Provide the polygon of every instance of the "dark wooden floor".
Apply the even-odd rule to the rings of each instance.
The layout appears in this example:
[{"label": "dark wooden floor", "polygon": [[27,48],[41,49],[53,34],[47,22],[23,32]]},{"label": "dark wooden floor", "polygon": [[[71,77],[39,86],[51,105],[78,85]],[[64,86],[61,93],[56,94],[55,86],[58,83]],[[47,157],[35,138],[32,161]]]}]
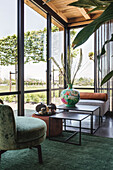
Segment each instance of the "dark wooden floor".
[{"label": "dark wooden floor", "polygon": [[[94,135],[99,136],[113,138],[113,113],[108,112],[103,118],[103,122],[102,122],[100,127],[94,134]],[[70,121],[68,120],[66,124],[70,126],[73,126],[66,129],[69,130],[73,130],[71,131],[75,130],[74,131],[77,129],[71,127],[75,126],[78,127],[79,127],[79,126],[76,121]],[[82,127],[87,128],[91,129],[90,128],[90,118],[88,118],[83,121],[82,122]],[[99,122],[98,117],[94,117],[93,124],[93,128],[95,129],[97,128],[99,123],[97,122]],[[90,133],[90,130],[82,129],[82,132]]]},{"label": "dark wooden floor", "polygon": [[105,115],[103,118],[103,123],[102,123],[100,128],[99,128],[95,134],[96,136],[100,136],[113,138],[113,113],[109,113],[109,112],[106,114]]}]

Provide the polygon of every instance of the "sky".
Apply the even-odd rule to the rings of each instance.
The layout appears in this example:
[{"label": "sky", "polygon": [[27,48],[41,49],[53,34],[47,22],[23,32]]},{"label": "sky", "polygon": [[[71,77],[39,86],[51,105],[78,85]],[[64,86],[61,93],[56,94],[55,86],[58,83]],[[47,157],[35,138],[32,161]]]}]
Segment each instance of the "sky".
[{"label": "sky", "polygon": [[[1,2],[0,9],[0,23],[3,23],[1,24],[0,25],[0,39],[9,35],[17,34],[17,5],[16,0],[5,0]],[[29,7],[26,4],[25,7],[25,18],[24,29],[25,33],[27,31],[39,30],[41,29],[43,30],[46,26],[46,19],[44,18]],[[94,45],[92,40],[93,38],[92,36],[85,44],[78,48],[82,48],[83,50],[83,60],[82,64],[81,71],[78,72],[77,77],[77,78],[82,77],[89,77],[93,78],[93,61],[89,61],[88,54],[88,53],[93,51],[93,47]],[[45,75],[46,67],[46,63],[42,63],[42,62],[38,64],[34,64],[30,63],[25,65],[25,79],[33,78],[37,78],[41,80],[46,80],[46,73]],[[0,76],[3,80],[4,76],[5,78],[9,78],[9,73],[10,71],[14,72],[14,66],[9,66],[4,68],[2,65],[0,68]],[[61,47],[60,51],[64,50],[62,48],[64,47]],[[62,34],[59,35],[61,36],[60,38],[62,39]],[[15,76],[13,75],[12,75],[13,77]]]}]

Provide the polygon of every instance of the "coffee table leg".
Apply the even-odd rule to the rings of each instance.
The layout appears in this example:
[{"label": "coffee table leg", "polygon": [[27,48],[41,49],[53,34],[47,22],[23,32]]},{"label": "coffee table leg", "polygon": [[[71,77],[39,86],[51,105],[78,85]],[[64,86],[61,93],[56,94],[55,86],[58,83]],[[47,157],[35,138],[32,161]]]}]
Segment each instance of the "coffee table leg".
[{"label": "coffee table leg", "polygon": [[79,143],[81,146],[81,121],[79,121]]},{"label": "coffee table leg", "polygon": [[93,113],[92,111],[91,118],[91,134],[93,134]]},{"label": "coffee table leg", "polygon": [[66,119],[64,119],[64,131],[66,131]]},{"label": "coffee table leg", "polygon": [[99,109],[99,128],[100,126],[101,119],[100,121],[101,118],[101,114],[100,116],[101,110],[100,106]]}]

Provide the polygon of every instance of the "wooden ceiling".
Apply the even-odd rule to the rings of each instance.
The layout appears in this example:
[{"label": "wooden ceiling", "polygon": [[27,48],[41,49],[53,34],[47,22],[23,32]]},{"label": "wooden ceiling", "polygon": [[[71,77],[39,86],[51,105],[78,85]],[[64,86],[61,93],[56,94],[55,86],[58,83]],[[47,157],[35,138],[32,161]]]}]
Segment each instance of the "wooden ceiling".
[{"label": "wooden ceiling", "polygon": [[[89,9],[81,8],[70,6],[67,5],[70,3],[75,2],[75,0],[52,0],[46,4],[43,3],[44,2],[46,2],[46,0],[43,0],[42,3],[42,6],[45,7],[45,5],[52,9],[52,11],[53,11],[66,23],[67,23],[69,27],[85,25],[88,24],[101,15],[103,11],[97,11],[93,12],[90,14],[86,13],[90,10]],[[33,5],[33,0],[25,0],[25,3],[36,11],[40,14],[46,18],[46,14],[39,8],[35,5],[36,4],[36,0],[35,1],[35,2]],[[37,0],[37,4],[39,1],[41,0]],[[53,22],[55,22],[54,20]]]}]

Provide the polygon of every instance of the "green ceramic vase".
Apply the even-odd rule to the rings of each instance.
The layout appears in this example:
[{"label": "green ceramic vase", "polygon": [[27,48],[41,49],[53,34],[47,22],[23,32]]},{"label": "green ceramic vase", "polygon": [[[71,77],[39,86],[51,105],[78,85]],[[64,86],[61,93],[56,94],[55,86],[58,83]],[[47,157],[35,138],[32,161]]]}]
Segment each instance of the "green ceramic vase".
[{"label": "green ceramic vase", "polygon": [[76,90],[72,88],[72,84],[68,84],[68,88],[63,90],[61,93],[61,101],[68,107],[75,107],[75,104],[77,104],[80,98],[80,94],[79,91]]}]

